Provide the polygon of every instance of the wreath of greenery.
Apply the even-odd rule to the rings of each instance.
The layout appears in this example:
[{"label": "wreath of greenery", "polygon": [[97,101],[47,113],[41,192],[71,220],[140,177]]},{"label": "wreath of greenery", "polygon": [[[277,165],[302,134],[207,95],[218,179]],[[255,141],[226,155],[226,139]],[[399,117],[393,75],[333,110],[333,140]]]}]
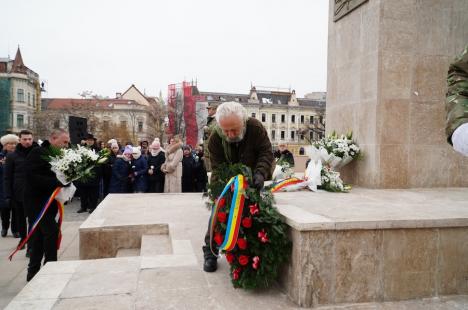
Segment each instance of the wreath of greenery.
[{"label": "wreath of greenery", "polygon": [[[245,200],[237,244],[232,251],[223,251],[230,266],[231,279],[234,287],[247,289],[264,288],[268,287],[277,279],[281,265],[288,261],[291,253],[291,244],[287,235],[287,226],[282,220],[277,210],[274,206],[274,198],[269,187],[259,191],[247,185],[244,193]],[[216,175],[209,186],[210,206],[214,207],[216,200],[231,177],[240,174],[245,176],[247,184],[252,184],[252,173],[250,168],[241,164],[228,165],[224,164],[217,168]],[[217,220],[214,230],[214,241],[218,246],[222,244],[226,232],[227,222],[229,216],[231,200],[233,195],[233,186],[220,202],[221,207],[217,214]]]}]

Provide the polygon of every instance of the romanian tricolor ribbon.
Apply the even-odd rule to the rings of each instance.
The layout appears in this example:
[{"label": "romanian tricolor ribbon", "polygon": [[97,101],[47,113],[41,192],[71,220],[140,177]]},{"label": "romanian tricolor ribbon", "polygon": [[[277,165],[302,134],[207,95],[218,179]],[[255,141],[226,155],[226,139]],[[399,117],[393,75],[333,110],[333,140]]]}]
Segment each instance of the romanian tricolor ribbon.
[{"label": "romanian tricolor ribbon", "polygon": [[292,178],[290,178],[282,180],[274,184],[271,190],[272,193],[276,192],[285,187],[303,182],[305,181],[294,177]]},{"label": "romanian tricolor ribbon", "polygon": [[[53,192],[39,214],[31,228],[27,236],[7,258],[11,261],[13,257],[27,242],[33,234],[37,228],[41,220],[62,188],[63,187],[57,187]],[[64,211],[64,206],[60,201],[56,200],[58,205],[59,218],[58,221],[58,231],[57,246],[59,250],[62,237],[61,231],[61,227]]]},{"label": "romanian tricolor ribbon", "polygon": [[[216,201],[215,205],[212,209],[212,212],[210,220],[210,248],[213,242],[213,235],[217,219],[217,215],[222,206],[220,202],[230,188],[231,184],[234,184],[234,190],[229,213],[229,217],[223,243],[220,247],[221,250],[229,251],[233,249],[237,242],[240,224],[241,223],[245,197],[244,196],[244,190],[246,186],[246,182],[243,175],[238,175],[231,178],[225,186],[221,194]],[[213,249],[211,250],[214,255]]]}]

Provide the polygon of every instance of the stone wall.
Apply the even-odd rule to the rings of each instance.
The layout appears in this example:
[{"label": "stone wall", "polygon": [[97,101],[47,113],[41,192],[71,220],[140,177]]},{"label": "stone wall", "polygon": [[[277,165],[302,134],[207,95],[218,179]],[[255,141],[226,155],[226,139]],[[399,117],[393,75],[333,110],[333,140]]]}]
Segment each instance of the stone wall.
[{"label": "stone wall", "polygon": [[365,159],[349,166],[343,172],[344,180],[357,185],[374,188],[396,188],[468,186],[468,159],[454,152],[447,143],[444,131],[446,114],[444,102],[446,89],[446,77],[449,64],[468,42],[468,2],[464,0],[406,0],[402,1],[384,0],[370,0],[336,22],[333,21],[334,5],[335,0],[330,0],[329,36],[328,41],[328,74],[326,126],[328,132],[335,130],[342,133],[353,129],[357,141],[363,149]]}]

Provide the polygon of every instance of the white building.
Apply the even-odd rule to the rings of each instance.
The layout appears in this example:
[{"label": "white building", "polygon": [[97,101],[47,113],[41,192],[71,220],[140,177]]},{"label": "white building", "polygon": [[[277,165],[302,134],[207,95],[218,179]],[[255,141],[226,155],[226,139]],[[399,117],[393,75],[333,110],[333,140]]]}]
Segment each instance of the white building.
[{"label": "white building", "polygon": [[12,132],[17,133],[24,129],[32,129],[33,125],[34,113],[40,110],[41,94],[41,88],[38,74],[24,65],[19,46],[14,60],[7,58],[0,58],[0,134],[7,132]]}]

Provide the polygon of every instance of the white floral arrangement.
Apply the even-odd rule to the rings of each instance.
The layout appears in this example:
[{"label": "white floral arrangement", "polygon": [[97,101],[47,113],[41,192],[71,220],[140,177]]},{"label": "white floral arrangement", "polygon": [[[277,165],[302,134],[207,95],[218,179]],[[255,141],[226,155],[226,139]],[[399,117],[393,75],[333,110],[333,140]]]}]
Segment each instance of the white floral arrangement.
[{"label": "white floral arrangement", "polygon": [[[85,181],[93,177],[93,168],[104,163],[108,160],[109,152],[108,150],[104,150],[98,153],[91,149],[81,146],[76,147],[78,148],[62,149],[52,148],[52,153],[48,159],[51,166],[51,170],[55,173],[58,180],[64,185],[66,185],[74,181],[80,180],[81,181]],[[70,186],[63,188],[57,197],[59,199],[63,202],[70,199],[73,195],[76,189],[72,183]]]},{"label": "white floral arrangement", "polygon": [[336,132],[332,132],[329,136],[323,138],[317,141],[312,144],[314,148],[312,150],[314,158],[315,157],[319,156],[323,163],[332,167],[338,169],[346,165],[356,158],[360,157],[360,149],[357,145],[353,140],[352,136],[352,132],[345,135],[338,136]]},{"label": "white floral arrangement", "polygon": [[294,170],[288,162],[284,161],[280,162],[282,163],[277,163],[274,170],[272,177],[273,181],[276,181],[292,177],[294,174]]}]

